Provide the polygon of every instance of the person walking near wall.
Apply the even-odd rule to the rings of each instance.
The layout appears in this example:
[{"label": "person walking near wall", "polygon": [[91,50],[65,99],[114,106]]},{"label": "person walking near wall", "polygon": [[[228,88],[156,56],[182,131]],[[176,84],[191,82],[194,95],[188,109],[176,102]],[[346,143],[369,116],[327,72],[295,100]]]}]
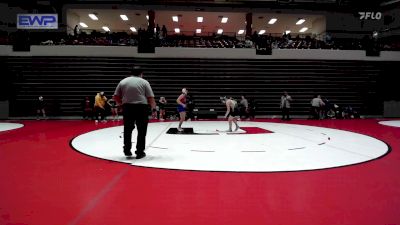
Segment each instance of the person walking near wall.
[{"label": "person walking near wall", "polygon": [[282,111],[282,120],[290,120],[290,112],[291,104],[290,104],[292,100],[291,96],[285,91],[284,90],[284,94],[281,96],[280,107]]},{"label": "person walking near wall", "polygon": [[105,97],[104,92],[99,92],[95,97],[94,109],[96,120],[95,119],[96,124],[100,119],[102,122],[106,122],[105,118],[105,114],[106,112],[105,107],[107,102],[107,98]]},{"label": "person walking near wall", "polygon": [[37,120],[40,120],[40,115],[42,115],[43,119],[44,119],[48,118],[46,116],[46,112],[45,108],[46,106],[46,102],[44,100],[43,96],[39,96],[37,100],[36,101],[36,110]]}]

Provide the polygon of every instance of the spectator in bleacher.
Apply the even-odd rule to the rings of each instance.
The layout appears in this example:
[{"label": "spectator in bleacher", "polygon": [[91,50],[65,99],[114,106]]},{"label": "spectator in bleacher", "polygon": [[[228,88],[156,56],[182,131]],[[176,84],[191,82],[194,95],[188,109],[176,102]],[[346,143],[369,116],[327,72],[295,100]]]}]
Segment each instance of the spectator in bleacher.
[{"label": "spectator in bleacher", "polygon": [[178,97],[176,101],[178,105],[177,110],[179,114],[180,118],[179,124],[177,129],[180,133],[181,132],[183,131],[182,126],[183,121],[185,121],[186,113],[186,109],[187,105],[186,104],[187,100],[186,99],[188,92],[189,91],[185,88],[183,88],[181,93],[179,97]]},{"label": "spectator in bleacher", "polygon": [[94,109],[95,115],[95,121],[96,123],[100,121],[99,120],[102,122],[107,122],[105,119],[106,107],[107,99],[104,94],[104,92],[99,92],[95,97]]},{"label": "spectator in bleacher", "polygon": [[245,48],[252,48],[253,46],[253,42],[249,39],[251,38],[246,37],[245,44]]},{"label": "spectator in bleacher", "polygon": [[161,29],[159,26],[159,24],[157,24],[156,27],[156,32],[157,38],[159,36]]},{"label": "spectator in bleacher", "polygon": [[85,97],[84,101],[82,103],[83,115],[83,119],[87,119],[92,118],[92,114],[93,110],[91,102],[89,97]]},{"label": "spectator in bleacher", "polygon": [[43,45],[54,45],[54,42],[51,40],[46,40],[48,41],[44,41],[39,44]]},{"label": "spectator in bleacher", "polygon": [[290,120],[290,111],[291,105],[290,103],[292,100],[291,96],[285,91],[284,90],[284,94],[281,96],[280,107],[282,111],[282,120]]},{"label": "spectator in bleacher", "polygon": [[166,101],[165,97],[160,97],[159,102],[158,100],[159,115],[159,119],[163,121],[164,119],[165,121],[165,115],[166,113],[165,108],[167,104],[167,99]]},{"label": "spectator in bleacher", "polygon": [[249,106],[248,101],[244,95],[241,96],[240,107],[240,118],[248,119],[249,115]]},{"label": "spectator in bleacher", "polygon": [[46,110],[45,112],[46,102],[44,100],[43,96],[39,96],[37,100],[36,101],[36,107],[37,111],[36,109],[37,120],[40,120],[40,115],[42,115],[43,119],[46,119]]},{"label": "spectator in bleacher", "polygon": [[163,39],[164,38],[168,37],[167,36],[167,29],[165,25],[163,25],[161,30],[162,32]]},{"label": "spectator in bleacher", "polygon": [[65,45],[66,43],[66,41],[62,38],[58,44],[61,45]]},{"label": "spectator in bleacher", "polygon": [[118,104],[123,106],[124,128],[124,147],[123,147],[125,156],[130,157],[132,156],[131,147],[132,149],[132,132],[136,124],[138,131],[136,149],[136,159],[140,159],[146,156],[145,152],[147,128],[149,118],[148,116],[149,104],[152,112],[156,111],[156,104],[154,98],[154,94],[148,81],[142,78],[143,76],[143,71],[140,67],[136,66],[132,70],[132,76],[126,78],[119,82],[114,93],[114,98]]},{"label": "spectator in bleacher", "polygon": [[279,48],[279,45],[277,41],[273,41],[275,42],[272,42],[271,47],[272,49],[276,49]]},{"label": "spectator in bleacher", "polygon": [[325,41],[327,44],[331,44],[332,38],[330,34],[328,33],[326,33],[325,37]]},{"label": "spectator in bleacher", "polygon": [[74,29],[74,36],[77,37],[78,37],[79,33],[79,27],[77,24]]},{"label": "spectator in bleacher", "polygon": [[108,45],[112,45],[113,43],[113,37],[109,31],[106,32],[106,37],[107,43]]},{"label": "spectator in bleacher", "polygon": [[259,36],[257,32],[258,31],[254,31],[251,37],[251,40],[255,43],[259,42],[258,41],[258,38]]},{"label": "spectator in bleacher", "polygon": [[321,113],[322,108],[325,104],[322,100],[320,95],[315,95],[313,99],[311,100],[311,104],[312,110],[311,108],[312,114],[312,118],[315,119],[321,119],[320,113]]}]

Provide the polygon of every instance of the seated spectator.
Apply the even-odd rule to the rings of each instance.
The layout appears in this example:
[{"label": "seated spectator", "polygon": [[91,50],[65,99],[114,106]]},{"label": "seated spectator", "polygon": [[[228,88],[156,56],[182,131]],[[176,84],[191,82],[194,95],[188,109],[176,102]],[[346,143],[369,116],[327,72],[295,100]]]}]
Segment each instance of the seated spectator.
[{"label": "seated spectator", "polygon": [[245,47],[248,48],[252,48],[253,46],[253,42],[249,39],[251,38],[246,38],[245,43]]},{"label": "seated spectator", "polygon": [[342,107],[338,106],[340,105],[334,104],[333,103],[335,113],[336,119],[342,119],[343,117]]},{"label": "seated spectator", "polygon": [[62,38],[58,44],[61,45],[65,45],[66,43],[67,42],[63,39]]},{"label": "seated spectator", "polygon": [[350,119],[354,118],[354,112],[352,107],[351,106],[347,106],[343,109],[342,113],[342,117],[345,119]]},{"label": "seated spectator", "polygon": [[41,45],[54,45],[54,42],[51,40],[46,40],[48,41],[41,42]]}]

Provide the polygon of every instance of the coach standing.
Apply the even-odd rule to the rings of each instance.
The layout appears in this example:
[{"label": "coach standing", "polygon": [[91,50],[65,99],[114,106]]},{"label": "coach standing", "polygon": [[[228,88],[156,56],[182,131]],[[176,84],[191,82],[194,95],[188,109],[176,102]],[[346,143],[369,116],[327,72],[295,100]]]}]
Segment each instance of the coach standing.
[{"label": "coach standing", "polygon": [[135,65],[132,70],[132,76],[126,78],[119,82],[114,94],[114,98],[119,105],[122,103],[124,123],[124,154],[128,157],[132,156],[131,148],[132,146],[132,132],[136,125],[138,132],[136,150],[136,160],[146,156],[145,151],[145,145],[148,121],[148,105],[150,104],[152,110],[155,110],[156,106],[152,89],[148,81],[142,78],[143,72],[141,68]]}]

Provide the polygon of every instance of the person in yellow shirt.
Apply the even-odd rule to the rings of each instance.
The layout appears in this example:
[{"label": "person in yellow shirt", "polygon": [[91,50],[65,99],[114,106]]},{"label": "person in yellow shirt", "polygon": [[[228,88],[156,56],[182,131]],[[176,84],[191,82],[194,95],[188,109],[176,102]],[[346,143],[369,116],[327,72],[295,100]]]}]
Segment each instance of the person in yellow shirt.
[{"label": "person in yellow shirt", "polygon": [[107,99],[104,94],[104,92],[99,92],[95,97],[94,109],[96,117],[95,123],[99,121],[99,117],[102,122],[106,122],[105,117],[105,107],[107,103]]}]

